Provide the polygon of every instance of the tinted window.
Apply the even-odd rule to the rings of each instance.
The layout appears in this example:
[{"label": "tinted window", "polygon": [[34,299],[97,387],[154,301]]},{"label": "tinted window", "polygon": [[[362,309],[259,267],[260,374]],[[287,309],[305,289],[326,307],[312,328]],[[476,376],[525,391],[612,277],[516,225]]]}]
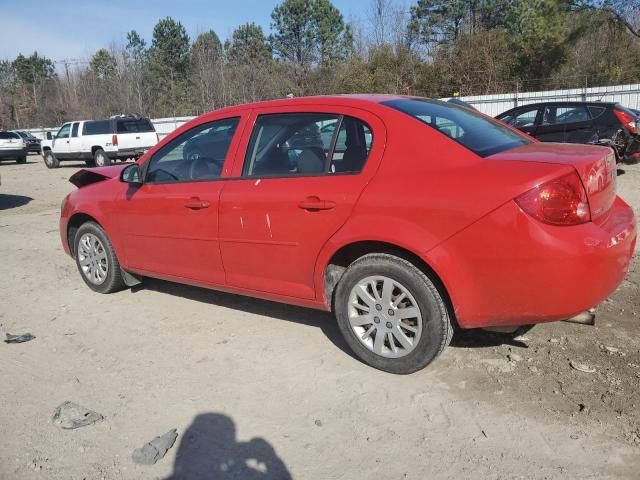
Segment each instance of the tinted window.
[{"label": "tinted window", "polygon": [[84,123],[83,131],[83,135],[94,135],[114,133],[112,131],[111,122],[108,120],[103,120],[101,121],[89,121]]},{"label": "tinted window", "polygon": [[70,133],[71,125],[72,124],[64,124],[60,129],[56,135],[56,138],[68,138]]},{"label": "tinted window", "polygon": [[77,122],[73,124],[72,129],[71,137],[77,137],[78,135],[79,123]]},{"label": "tinted window", "polygon": [[538,111],[538,107],[534,107],[536,108],[528,109],[523,111],[515,112],[509,115],[502,117],[498,117],[506,123],[517,128],[531,127],[534,126]]},{"label": "tinted window", "polygon": [[140,119],[130,118],[132,119],[126,118],[128,119],[120,119],[116,120],[116,125],[117,133],[151,132],[155,131],[151,123],[148,119],[144,118]]},{"label": "tinted window", "polygon": [[548,125],[572,123],[591,120],[589,114],[585,106],[549,106],[544,108],[542,120],[542,125]]},{"label": "tinted window", "polygon": [[14,133],[16,133],[22,138],[28,138],[28,137],[27,133],[20,131],[16,132]]},{"label": "tinted window", "polygon": [[19,139],[20,137],[19,135],[13,132],[0,132],[0,139],[6,140],[7,139]]},{"label": "tinted window", "polygon": [[239,122],[239,118],[232,118],[203,124],[184,133],[166,145],[151,158],[146,177],[147,182],[156,183],[168,183],[212,180],[220,177],[229,148]]},{"label": "tinted window", "polygon": [[590,113],[592,118],[596,118],[603,114],[606,110],[606,107],[602,106],[588,106],[589,113]]},{"label": "tinted window", "polygon": [[436,100],[412,98],[414,99],[399,99],[383,102],[383,104],[407,114],[446,135],[480,156],[484,157],[530,143],[530,140],[495,121],[473,110]]}]

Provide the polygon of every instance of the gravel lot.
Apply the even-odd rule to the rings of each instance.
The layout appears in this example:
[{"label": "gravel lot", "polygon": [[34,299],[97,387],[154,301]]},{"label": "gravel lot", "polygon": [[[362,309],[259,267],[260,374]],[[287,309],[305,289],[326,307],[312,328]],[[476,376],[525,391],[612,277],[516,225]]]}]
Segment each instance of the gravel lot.
[{"label": "gravel lot", "polygon": [[[410,376],[394,376],[371,369],[351,357],[330,314],[154,280],[146,281],[141,287],[106,296],[93,293],[83,284],[73,261],[63,253],[58,234],[59,205],[64,195],[74,188],[66,179],[82,165],[65,164],[58,170],[46,170],[40,157],[30,156],[28,165],[0,164],[0,334],[31,332],[37,339],[24,344],[0,344],[0,478],[22,479],[259,478],[270,479],[581,478],[640,478],[640,269],[637,256],[628,277],[615,294],[598,308],[595,328],[562,322],[537,326],[518,339],[479,331],[461,333],[433,366]],[[103,414],[104,421],[76,430],[61,430],[50,422],[54,409],[67,399]],[[133,450],[175,427],[179,438],[164,458],[151,467],[133,464]],[[640,165],[624,167],[619,180],[619,193],[640,213]],[[570,361],[589,364],[596,372],[587,374],[571,367]]]}]

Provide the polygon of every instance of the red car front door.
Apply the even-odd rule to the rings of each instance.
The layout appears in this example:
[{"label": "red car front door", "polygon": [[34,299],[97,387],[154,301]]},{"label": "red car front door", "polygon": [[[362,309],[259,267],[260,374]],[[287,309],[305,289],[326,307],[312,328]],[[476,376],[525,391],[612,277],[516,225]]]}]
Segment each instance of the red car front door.
[{"label": "red car front door", "polygon": [[362,111],[345,107],[314,106],[307,109],[275,108],[254,110],[249,123],[254,129],[246,129],[234,168],[236,180],[227,182],[220,199],[220,245],[227,283],[231,286],[292,297],[315,299],[314,278],[315,264],[322,246],[347,220],[361,192],[373,175],[382,156],[385,143],[385,127],[377,117]]},{"label": "red car front door", "polygon": [[220,195],[231,167],[227,159],[232,158],[239,140],[242,122],[240,117],[202,123],[185,132],[156,152],[144,166],[145,180],[141,187],[123,185],[123,191],[119,193],[116,208],[116,218],[123,241],[125,267],[135,272],[214,285],[224,285],[225,278],[220,256],[218,233],[218,210]]}]

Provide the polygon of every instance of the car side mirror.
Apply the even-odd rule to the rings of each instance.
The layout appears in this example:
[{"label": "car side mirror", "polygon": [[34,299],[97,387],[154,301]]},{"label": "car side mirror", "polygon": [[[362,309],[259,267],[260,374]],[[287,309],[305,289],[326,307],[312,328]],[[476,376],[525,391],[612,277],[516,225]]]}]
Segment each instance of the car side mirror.
[{"label": "car side mirror", "polygon": [[120,181],[126,183],[137,185],[142,185],[142,172],[140,167],[137,163],[133,163],[122,170],[120,176]]}]

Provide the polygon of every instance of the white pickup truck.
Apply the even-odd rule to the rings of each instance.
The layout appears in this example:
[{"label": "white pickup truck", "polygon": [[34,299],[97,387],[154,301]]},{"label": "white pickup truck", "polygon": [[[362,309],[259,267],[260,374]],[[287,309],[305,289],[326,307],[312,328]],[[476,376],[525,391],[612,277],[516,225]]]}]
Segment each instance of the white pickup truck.
[{"label": "white pickup truck", "polygon": [[84,160],[88,166],[108,166],[115,160],[125,160],[131,158],[137,158],[158,142],[159,138],[150,120],[144,117],[119,116],[97,121],[90,120],[69,122],[62,125],[52,139],[43,141],[41,147],[45,165],[49,168],[59,168],[60,161],[71,160]]}]

